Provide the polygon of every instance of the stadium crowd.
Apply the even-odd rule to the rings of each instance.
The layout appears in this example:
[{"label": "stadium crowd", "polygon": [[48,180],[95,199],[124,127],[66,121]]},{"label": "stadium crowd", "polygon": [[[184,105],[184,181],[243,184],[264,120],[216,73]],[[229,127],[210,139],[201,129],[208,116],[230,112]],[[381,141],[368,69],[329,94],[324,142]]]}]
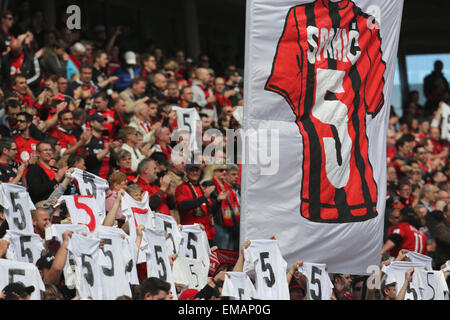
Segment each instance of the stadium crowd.
[{"label": "stadium crowd", "polygon": [[[239,243],[240,195],[240,163],[227,161],[226,130],[241,128],[240,111],[243,105],[243,81],[235,65],[231,64],[221,71],[210,68],[209,57],[203,53],[195,60],[185,57],[184,50],[177,50],[172,57],[156,46],[136,52],[119,47],[116,42],[123,29],[119,26],[108,35],[105,26],[99,25],[89,32],[66,29],[46,29],[42,23],[44,18],[41,11],[32,19],[20,20],[10,11],[1,12],[0,40],[0,182],[25,186],[36,209],[32,211],[34,231],[45,240],[45,229],[52,224],[70,223],[70,214],[63,204],[58,210],[53,207],[58,196],[81,194],[71,174],[76,167],[108,181],[105,205],[106,212],[118,212],[113,219],[104,224],[128,230],[122,212],[116,208],[124,191],[139,198],[146,190],[151,210],[173,217],[179,225],[200,224],[206,233],[211,249],[211,261],[218,262],[209,271],[208,282],[202,290],[191,289],[172,293],[167,282],[153,277],[148,278],[145,263],[138,265],[139,285],[133,287],[132,296],[122,296],[117,299],[169,299],[176,293],[179,299],[227,299],[220,294],[227,271],[242,271],[244,250],[251,242]],[[405,260],[407,250],[431,257],[433,270],[439,270],[450,258],[449,164],[448,159],[449,142],[442,134],[442,108],[450,102],[448,84],[441,72],[443,63],[436,62],[434,70],[424,87],[427,98],[426,107],[418,104],[418,92],[412,92],[403,117],[396,116],[392,107],[387,138],[387,194],[384,243],[380,257],[380,265],[386,265],[392,260]],[[61,242],[54,239],[45,241],[45,253],[37,263],[46,287],[42,295],[43,300],[79,299],[75,292],[65,287],[60,264],[67,256],[66,245],[72,234],[68,231]],[[216,146],[209,158],[201,154],[196,164],[173,160],[178,146],[190,138],[185,134],[174,140],[174,134],[179,128],[177,114],[173,106],[196,110],[201,122],[202,150]],[[405,292],[396,292],[391,283],[384,283],[380,290],[374,291],[367,288],[367,276],[343,274],[329,274],[334,286],[332,299],[403,299]],[[292,300],[307,298],[306,277],[297,272],[298,260],[286,275]],[[4,289],[0,297],[4,299],[29,298],[29,289],[15,282]],[[2,208],[0,215],[0,239],[7,234],[9,228]],[[10,243],[4,239],[0,241],[0,258],[5,258]],[[208,134],[208,129],[214,129],[223,134],[221,138]],[[424,245],[413,242],[416,233]]]}]

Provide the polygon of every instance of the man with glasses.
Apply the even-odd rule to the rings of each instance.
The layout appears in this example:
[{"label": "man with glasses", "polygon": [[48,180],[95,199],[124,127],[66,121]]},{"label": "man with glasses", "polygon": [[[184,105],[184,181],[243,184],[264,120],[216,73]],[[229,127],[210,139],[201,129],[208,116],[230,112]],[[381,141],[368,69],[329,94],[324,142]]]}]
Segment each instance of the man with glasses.
[{"label": "man with glasses", "polygon": [[58,170],[58,171],[53,167],[50,164],[53,158],[53,148],[48,142],[42,141],[36,145],[36,150],[38,158],[38,163],[30,165],[26,174],[26,178],[28,187],[28,191],[33,202],[36,203],[42,200],[47,200],[56,187],[64,178],[67,166]]},{"label": "man with glasses", "polygon": [[33,116],[28,113],[24,112],[20,112],[17,116],[17,126],[18,134],[13,137],[17,147],[17,153],[15,161],[20,162],[28,161],[36,152],[36,146],[39,141],[30,136],[30,128],[33,120]]},{"label": "man with glasses", "polygon": [[400,205],[401,209],[407,206],[411,208],[414,199],[413,199],[411,195],[412,189],[410,184],[408,180],[408,178],[403,178],[399,183],[398,187],[397,188],[397,197],[401,204]]},{"label": "man with glasses", "polygon": [[9,138],[0,139],[0,180],[3,182],[17,184],[22,180],[24,172],[28,164],[27,162],[20,164],[13,161],[16,157],[17,153],[17,149],[16,144],[13,139]]},{"label": "man with glasses", "polygon": [[423,177],[428,174],[432,171],[431,163],[427,158],[427,153],[424,147],[420,145],[414,147],[413,150],[414,157],[420,168],[422,178]]}]

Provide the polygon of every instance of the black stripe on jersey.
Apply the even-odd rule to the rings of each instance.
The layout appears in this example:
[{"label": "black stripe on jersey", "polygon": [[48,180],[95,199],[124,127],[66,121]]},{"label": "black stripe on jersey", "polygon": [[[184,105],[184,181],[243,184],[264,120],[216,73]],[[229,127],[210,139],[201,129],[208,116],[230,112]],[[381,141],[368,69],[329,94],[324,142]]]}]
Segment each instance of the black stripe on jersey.
[{"label": "black stripe on jersey", "polygon": [[[309,142],[309,153],[310,157],[309,166],[309,197],[311,205],[309,207],[309,219],[313,221],[321,221],[320,211],[321,175],[322,154],[320,140],[310,116],[311,111],[314,104],[315,88],[315,64],[312,64],[307,61],[307,70],[306,93],[304,101],[304,111],[300,120],[308,136]],[[310,4],[305,5],[306,26],[316,26],[314,8],[315,2]],[[304,153],[305,155],[305,145],[303,142]],[[304,167],[302,172],[305,173]]]},{"label": "black stripe on jersey", "polygon": [[[360,144],[360,123],[358,115],[358,109],[360,105],[360,96],[359,91],[362,84],[360,76],[357,67],[357,61],[351,68],[349,72],[349,76],[351,80],[352,84],[352,88],[355,94],[354,102],[353,104],[355,107],[351,116],[352,121],[355,133],[354,146],[355,154],[354,152],[356,166],[360,175],[361,181],[362,192],[365,205],[366,203],[367,213],[364,217],[364,220],[370,219],[377,216],[377,212],[373,210],[372,206],[372,202],[369,188],[365,177],[365,173],[366,169],[365,162],[361,153]],[[357,18],[361,11],[355,6],[353,6],[354,18],[350,24],[351,26],[354,22],[357,27]]]},{"label": "black stripe on jersey", "polygon": [[[339,207],[335,204],[324,203],[320,203],[321,208],[325,208],[334,209]],[[349,206],[350,209],[352,210],[366,208],[367,204],[365,203],[361,203],[361,204]],[[302,198],[302,201],[307,203],[311,202],[306,198]],[[372,202],[372,206],[376,206],[377,204],[376,202]]]},{"label": "black stripe on jersey", "polygon": [[[303,71],[303,59],[304,59],[303,55],[304,55],[302,47],[300,42],[301,40],[300,32],[296,13],[296,9],[294,9],[294,17],[296,25],[298,39],[297,37],[297,43],[299,47],[301,55],[301,63],[297,54],[297,61],[299,69],[299,73]],[[297,102],[298,116],[300,113],[300,109],[301,101],[303,94],[303,81],[301,81],[300,84],[300,93],[298,103]],[[307,38],[307,36],[304,37]]]},{"label": "black stripe on jersey", "polygon": [[[344,222],[351,222],[353,216],[351,214],[350,209],[348,205],[346,192],[344,188],[335,188],[334,200],[336,204],[338,211],[338,217],[339,221]],[[332,28],[337,32],[340,27],[341,18],[340,16],[338,4],[330,1],[328,2],[329,8],[329,16],[331,20],[332,24]],[[342,162],[341,144],[336,128],[333,124],[331,128],[336,145],[337,161],[340,166]],[[328,55],[328,68],[333,70],[337,70],[337,59],[334,59]],[[331,38],[330,43],[334,55],[335,48],[333,48],[333,43]],[[337,99],[335,95],[333,96]]]},{"label": "black stripe on jersey", "polygon": [[[329,2],[329,15],[332,23],[332,27],[335,31],[336,33],[340,26],[340,20],[341,20],[339,12],[338,4],[333,2]],[[328,54],[328,69],[337,70],[337,60],[332,58]],[[330,47],[331,47],[333,51],[333,56],[334,54],[335,48],[333,48],[333,43],[331,38],[330,41]]]}]

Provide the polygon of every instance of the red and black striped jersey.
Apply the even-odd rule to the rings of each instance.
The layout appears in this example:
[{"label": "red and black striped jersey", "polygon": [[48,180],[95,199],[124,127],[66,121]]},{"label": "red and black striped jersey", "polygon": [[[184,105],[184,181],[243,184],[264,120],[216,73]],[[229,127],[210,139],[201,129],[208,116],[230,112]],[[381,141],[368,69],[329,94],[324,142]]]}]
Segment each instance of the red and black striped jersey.
[{"label": "red and black striped jersey", "polygon": [[282,95],[294,112],[303,141],[303,153],[301,199],[301,215],[311,221],[334,223],[363,221],[376,217],[377,188],[368,156],[368,143],[365,118],[367,114],[376,115],[384,105],[383,95],[385,64],[382,58],[381,39],[378,29],[369,15],[365,13],[350,0],[343,0],[337,3],[326,0],[317,1],[292,7],[288,12],[282,34],[278,44],[270,75],[264,89]]}]

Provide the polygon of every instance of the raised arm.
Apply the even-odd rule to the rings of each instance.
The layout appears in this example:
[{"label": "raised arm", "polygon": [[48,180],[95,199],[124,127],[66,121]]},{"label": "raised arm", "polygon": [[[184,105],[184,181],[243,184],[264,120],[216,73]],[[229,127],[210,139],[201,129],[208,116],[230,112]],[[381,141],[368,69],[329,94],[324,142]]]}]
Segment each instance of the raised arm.
[{"label": "raised arm", "polygon": [[243,243],[242,243],[239,256],[237,261],[233,269],[233,272],[241,272],[243,271],[244,261],[244,249],[248,248],[250,246],[251,242],[250,240],[247,240]]},{"label": "raised arm", "polygon": [[409,284],[412,280],[412,275],[414,271],[414,268],[409,268],[405,273],[405,280],[402,287],[399,292],[395,300],[404,300],[406,292],[407,289]]},{"label": "raised arm", "polygon": [[124,195],[124,190],[119,190],[121,191],[118,191],[117,197],[115,200],[113,205],[111,209],[107,214],[103,222],[103,225],[106,226],[113,226],[117,215],[118,210],[119,210],[122,198],[123,193]]},{"label": "raised arm", "polygon": [[44,275],[43,280],[44,284],[54,284],[56,285],[60,283],[60,278],[67,260],[67,256],[68,252],[67,247],[68,242],[73,233],[72,231],[67,231],[63,233],[63,241],[60,247],[56,253],[55,258],[49,271]]}]

